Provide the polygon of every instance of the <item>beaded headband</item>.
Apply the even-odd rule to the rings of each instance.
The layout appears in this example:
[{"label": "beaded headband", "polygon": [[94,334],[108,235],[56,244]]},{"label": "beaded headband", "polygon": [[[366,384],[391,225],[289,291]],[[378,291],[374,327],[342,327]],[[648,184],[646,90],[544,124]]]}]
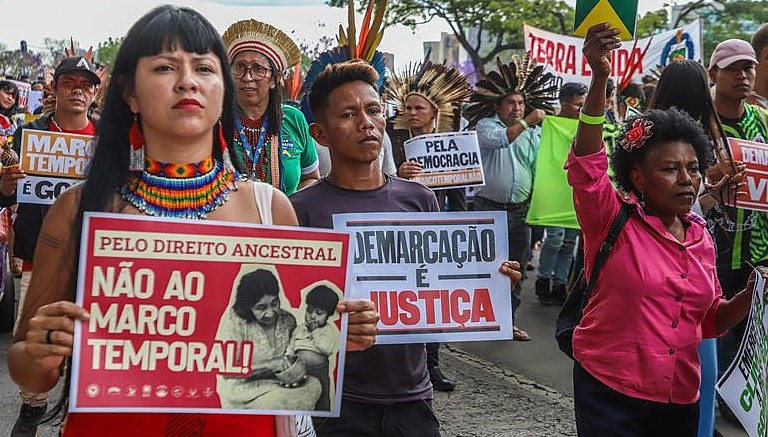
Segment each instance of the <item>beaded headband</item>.
[{"label": "beaded headband", "polygon": [[301,53],[296,45],[288,35],[275,27],[265,23],[251,19],[239,21],[229,26],[222,37],[227,49],[227,53],[231,62],[240,52],[249,50],[259,52],[268,58],[280,72],[300,62]]},{"label": "beaded headband", "polygon": [[618,142],[625,151],[630,152],[634,149],[642,148],[645,144],[646,140],[650,138],[653,134],[652,132],[653,122],[641,117],[637,117],[627,127],[626,125],[624,132],[622,133]]}]

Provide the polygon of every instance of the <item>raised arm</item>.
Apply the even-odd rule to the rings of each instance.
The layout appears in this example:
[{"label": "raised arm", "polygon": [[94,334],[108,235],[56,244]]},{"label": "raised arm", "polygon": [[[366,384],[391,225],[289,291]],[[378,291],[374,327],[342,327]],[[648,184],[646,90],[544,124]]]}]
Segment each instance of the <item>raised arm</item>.
[{"label": "raised arm", "polygon": [[602,143],[602,123],[598,119],[604,119],[607,83],[611,72],[610,52],[620,47],[619,30],[614,28],[612,29],[608,23],[603,23],[591,27],[588,31],[583,47],[583,54],[589,63],[592,73],[592,79],[579,122],[576,139],[573,146],[575,156],[581,156],[591,154],[600,150]]}]

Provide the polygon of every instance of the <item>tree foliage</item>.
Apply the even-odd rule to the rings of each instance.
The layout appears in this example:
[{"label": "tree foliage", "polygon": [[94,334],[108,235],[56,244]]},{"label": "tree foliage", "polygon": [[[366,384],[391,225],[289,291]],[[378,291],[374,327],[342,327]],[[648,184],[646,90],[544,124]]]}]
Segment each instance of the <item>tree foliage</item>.
[{"label": "tree foliage", "polygon": [[111,70],[112,65],[113,65],[118,51],[122,42],[122,38],[113,39],[111,36],[106,41],[99,43],[97,48],[94,50],[95,54],[95,60],[99,65]]},{"label": "tree foliage", "polygon": [[[484,66],[506,51],[524,49],[523,23],[529,23],[534,26],[558,33],[570,33],[574,18],[574,10],[562,0],[389,0],[386,20],[387,24],[401,24],[412,27],[437,19],[445,21],[477,69],[484,70]],[[327,0],[328,4],[339,7],[346,6],[348,0]]]},{"label": "tree foliage", "polygon": [[667,29],[669,20],[668,11],[665,9],[661,9],[656,11],[650,11],[638,20],[636,30],[636,36],[639,38],[644,38],[664,30]]}]

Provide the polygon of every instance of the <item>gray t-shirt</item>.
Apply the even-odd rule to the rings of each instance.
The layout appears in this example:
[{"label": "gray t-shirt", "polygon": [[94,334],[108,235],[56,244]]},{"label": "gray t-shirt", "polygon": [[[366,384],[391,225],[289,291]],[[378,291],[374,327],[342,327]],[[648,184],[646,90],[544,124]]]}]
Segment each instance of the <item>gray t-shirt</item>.
[{"label": "gray t-shirt", "polygon": [[[426,352],[424,343],[400,345],[377,345],[363,352],[347,352],[346,358],[342,396],[346,399],[362,403],[391,404],[432,398],[432,389],[426,364]],[[332,214],[376,212],[439,212],[435,196],[432,191],[419,183],[388,176],[383,186],[377,189],[359,191],[342,189],[322,179],[317,183],[290,196],[300,224],[305,227],[333,228]]]}]

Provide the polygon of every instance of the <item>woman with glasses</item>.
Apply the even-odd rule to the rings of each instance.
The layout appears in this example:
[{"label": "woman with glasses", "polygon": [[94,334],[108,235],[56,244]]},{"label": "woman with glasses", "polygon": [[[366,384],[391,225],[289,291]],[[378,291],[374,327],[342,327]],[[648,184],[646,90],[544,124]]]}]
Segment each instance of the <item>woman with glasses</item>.
[{"label": "woman with glasses", "polygon": [[233,73],[238,109],[234,142],[236,152],[246,166],[251,177],[272,185],[289,195],[319,179],[318,162],[315,144],[310,135],[306,120],[300,111],[283,103],[282,89],[280,85],[282,72],[300,61],[300,52],[295,43],[284,33],[271,25],[254,20],[244,20],[232,24],[223,35]]}]

